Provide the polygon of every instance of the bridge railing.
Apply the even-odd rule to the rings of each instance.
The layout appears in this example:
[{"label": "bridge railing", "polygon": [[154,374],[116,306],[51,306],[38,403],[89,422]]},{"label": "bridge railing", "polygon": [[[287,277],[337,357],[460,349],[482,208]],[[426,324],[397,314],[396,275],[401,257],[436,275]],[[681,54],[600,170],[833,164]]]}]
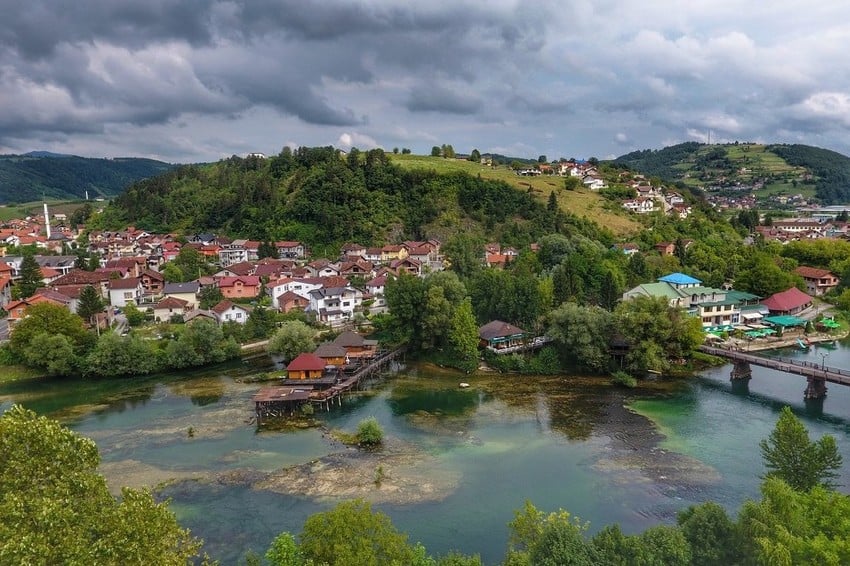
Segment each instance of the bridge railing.
[{"label": "bridge railing", "polygon": [[850,370],[847,370],[823,365],[823,363],[812,362],[790,358],[757,355],[756,353],[737,350],[730,350],[708,346],[704,346],[700,348],[704,352],[733,359],[748,360],[759,359],[772,361],[790,366],[805,367],[830,373],[843,376],[850,377]]}]

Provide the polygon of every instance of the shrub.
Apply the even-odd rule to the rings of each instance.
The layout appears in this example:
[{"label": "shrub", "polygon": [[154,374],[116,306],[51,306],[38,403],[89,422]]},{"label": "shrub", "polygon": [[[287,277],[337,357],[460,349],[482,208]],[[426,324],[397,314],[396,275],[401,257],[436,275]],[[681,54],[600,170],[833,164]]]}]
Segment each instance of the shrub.
[{"label": "shrub", "polygon": [[637,380],[626,372],[622,371],[617,371],[612,374],[612,383],[630,388],[633,388],[637,386]]},{"label": "shrub", "polygon": [[363,420],[358,424],[357,439],[359,444],[370,446],[381,444],[383,437],[383,432],[376,418],[370,417]]}]

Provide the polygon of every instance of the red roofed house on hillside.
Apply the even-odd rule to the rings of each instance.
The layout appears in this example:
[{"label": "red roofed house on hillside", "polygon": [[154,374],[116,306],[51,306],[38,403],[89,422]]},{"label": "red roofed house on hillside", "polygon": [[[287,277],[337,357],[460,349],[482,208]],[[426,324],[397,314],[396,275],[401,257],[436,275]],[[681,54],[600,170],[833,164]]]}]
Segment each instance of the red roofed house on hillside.
[{"label": "red roofed house on hillside", "polygon": [[325,360],[312,353],[302,353],[292,360],[287,367],[287,375],[288,379],[319,379],[323,377],[324,370],[326,365]]},{"label": "red roofed house on hillside", "polygon": [[255,298],[259,293],[261,283],[260,278],[256,276],[240,276],[236,277],[223,277],[219,279],[218,284],[223,296],[230,299],[237,298]]},{"label": "red roofed house on hillside", "polygon": [[794,315],[812,306],[812,298],[795,287],[786,290],[772,295],[762,301],[762,304],[768,308],[771,315]]},{"label": "red roofed house on hillside", "polygon": [[804,266],[800,266],[793,271],[803,278],[806,284],[807,292],[811,295],[816,296],[820,296],[828,292],[838,286],[839,278],[828,270]]}]

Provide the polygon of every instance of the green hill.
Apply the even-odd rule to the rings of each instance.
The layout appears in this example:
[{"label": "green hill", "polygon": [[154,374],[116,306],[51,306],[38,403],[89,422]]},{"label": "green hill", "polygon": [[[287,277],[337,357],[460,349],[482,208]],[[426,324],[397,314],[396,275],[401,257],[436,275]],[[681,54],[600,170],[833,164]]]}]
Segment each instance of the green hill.
[{"label": "green hill", "polygon": [[754,186],[756,193],[762,196],[776,192],[801,193],[806,196],[815,196],[826,204],[850,201],[850,158],[833,151],[805,145],[782,145],[738,144],[708,145],[695,142],[688,142],[658,150],[640,150],[619,157],[612,162],[650,176],[656,176],[668,182],[680,182],[692,187],[732,188],[738,186]]},{"label": "green hill", "polygon": [[90,198],[110,197],[118,194],[133,182],[160,174],[171,169],[174,165],[150,159],[136,158],[97,159],[36,152],[25,155],[0,155],[0,204],[9,204],[48,199],[83,199],[87,190]]},{"label": "green hill", "polygon": [[98,226],[117,228],[130,223],[149,230],[187,232],[209,230],[256,240],[301,240],[320,253],[338,253],[339,245],[349,240],[368,246],[401,239],[433,237],[445,240],[458,233],[524,246],[549,232],[580,233],[601,241],[613,241],[609,230],[562,208],[547,206],[547,198],[553,189],[536,191],[533,186],[520,186],[479,174],[475,163],[433,158],[428,167],[415,166],[415,159],[398,160],[377,149],[364,153],[354,150],[345,157],[332,147],[286,150],[270,159],[233,157],[214,164],[186,166],[132,185],[109,205],[96,222]]}]

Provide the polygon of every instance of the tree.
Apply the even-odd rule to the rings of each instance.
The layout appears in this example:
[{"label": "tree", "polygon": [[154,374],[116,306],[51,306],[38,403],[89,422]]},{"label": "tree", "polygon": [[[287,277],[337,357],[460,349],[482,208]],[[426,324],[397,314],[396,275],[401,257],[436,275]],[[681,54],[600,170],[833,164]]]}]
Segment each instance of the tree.
[{"label": "tree", "polygon": [[473,313],[471,303],[467,298],[456,308],[452,318],[449,339],[452,356],[457,362],[460,369],[471,371],[477,367],[478,357],[478,328]]},{"label": "tree", "polygon": [[250,314],[244,328],[244,337],[247,339],[263,339],[268,337],[274,331],[276,324],[276,319],[275,312],[262,305],[257,305]]},{"label": "tree", "polygon": [[265,554],[265,558],[274,566],[306,566],[306,562],[293,536],[287,532],[281,532],[273,541],[270,547]]},{"label": "tree", "polygon": [[130,327],[136,327],[142,324],[145,320],[145,313],[140,310],[134,303],[128,303],[122,310],[123,313],[127,320]]},{"label": "tree", "polygon": [[478,163],[481,159],[481,155],[478,149],[473,149],[471,153],[470,154],[469,160]]},{"label": "tree", "polygon": [[642,373],[648,370],[657,371],[664,371],[670,368],[670,360],[686,358],[702,343],[703,335],[701,321],[670,305],[666,297],[648,297],[640,296],[621,302],[614,311],[614,326],[629,344],[629,352],[626,357],[627,370],[636,373]]},{"label": "tree", "polygon": [[205,285],[198,291],[199,307],[202,309],[210,309],[225,299],[220,289],[217,285]]},{"label": "tree", "polygon": [[558,208],[557,198],[554,191],[552,191],[549,196],[547,204],[547,210],[554,213]]},{"label": "tree", "polygon": [[572,191],[576,190],[582,186],[582,180],[574,176],[570,176],[565,178],[564,182],[564,186],[565,190]]},{"label": "tree", "polygon": [[185,282],[185,277],[182,270],[176,264],[172,261],[165,264],[163,268],[161,273],[166,282],[174,283],[181,282]]},{"label": "tree", "polygon": [[538,158],[538,163],[543,164],[548,162],[546,155],[540,155]]},{"label": "tree", "polygon": [[15,326],[11,333],[9,346],[12,353],[22,359],[30,359],[36,367],[43,367],[38,362],[39,357],[44,353],[33,341],[38,334],[45,334],[50,337],[61,335],[66,336],[75,355],[84,355],[94,343],[95,336],[86,330],[80,317],[72,313],[65,307],[45,302],[31,305],[25,310],[26,317]]},{"label": "tree", "polygon": [[81,290],[77,307],[77,314],[90,324],[94,324],[94,317],[103,310],[105,302],[101,296],[92,285],[88,285]]},{"label": "tree", "polygon": [[468,278],[482,268],[482,262],[484,258],[484,243],[483,239],[461,232],[451,237],[445,244],[442,249],[450,265],[450,269],[456,273],[462,278]]},{"label": "tree", "polygon": [[89,258],[87,270],[92,272],[99,268],[100,268],[100,257],[96,254],[90,254]]},{"label": "tree", "polygon": [[268,241],[263,241],[259,244],[258,251],[258,259],[271,258],[277,258],[278,256],[277,248],[274,242]]},{"label": "tree", "polygon": [[373,446],[381,444],[383,437],[383,431],[375,417],[370,417],[360,421],[358,427],[356,435],[359,444],[369,446]]},{"label": "tree", "polygon": [[835,486],[834,480],[839,476],[837,472],[842,464],[842,456],[838,451],[833,436],[827,435],[814,442],[809,439],[808,432],[802,423],[786,405],[782,410],[776,426],[767,439],[763,439],[760,443],[761,454],[768,472],[766,477],[775,477],[781,479],[794,489],[801,491],[808,491],[819,485],[831,488]]},{"label": "tree", "polygon": [[550,324],[547,335],[553,338],[563,356],[571,360],[574,365],[599,373],[606,371],[610,362],[609,343],[614,327],[612,314],[600,307],[593,306],[583,307],[573,303],[564,303],[549,315]]},{"label": "tree", "polygon": [[598,554],[595,547],[586,540],[583,535],[584,529],[581,525],[571,522],[559,521],[554,523],[547,525],[542,534],[540,542],[533,547],[529,553],[530,563],[536,566],[596,566],[600,563]]},{"label": "tree", "polygon": [[214,321],[199,319],[187,324],[179,338],[170,342],[166,348],[165,353],[168,366],[177,369],[214,363],[219,363],[238,356],[240,352],[239,345],[231,339],[226,339],[220,327]]},{"label": "tree", "polygon": [[761,501],[747,501],[739,512],[739,527],[743,537],[744,564],[779,564],[784,565],[809,564],[850,565],[850,527],[847,520],[850,515],[850,497],[817,485],[808,491],[796,490],[777,477],[768,477],[761,486],[762,497]]},{"label": "tree", "polygon": [[440,147],[438,146],[433,146],[430,155],[433,157],[439,157],[442,155],[442,151]]},{"label": "tree", "polygon": [[28,252],[24,254],[19,271],[19,277],[13,289],[16,299],[24,299],[32,296],[38,288],[44,287],[43,278],[41,273],[41,269],[32,253]]},{"label": "tree", "polygon": [[299,321],[287,321],[282,324],[281,328],[277,330],[268,343],[268,353],[282,355],[285,359],[290,360],[304,352],[311,352],[316,348],[315,339],[315,330],[303,322]]},{"label": "tree", "polygon": [[84,368],[84,374],[100,377],[144,375],[161,369],[161,359],[154,347],[150,342],[134,334],[122,337],[112,332],[107,332],[100,336],[95,346],[85,359]]},{"label": "tree", "polygon": [[54,421],[16,405],[0,417],[0,562],[11,564],[184,564],[198,556],[202,541],[192,538],[188,530],[182,529],[165,503],[156,503],[150,492],[123,489],[120,503],[110,495],[105,479],[96,471],[101,458],[94,442],[78,435]]},{"label": "tree", "polygon": [[677,522],[681,531],[691,548],[691,565],[696,566],[713,566],[719,564],[739,564],[742,558],[741,553],[742,544],[738,539],[738,529],[728,516],[724,508],[715,502],[707,502],[700,505],[692,506],[678,514]]},{"label": "tree", "polygon": [[407,535],[399,532],[393,525],[389,517],[383,513],[372,511],[370,504],[362,500],[341,502],[332,510],[315,514],[308,518],[300,535],[301,549],[305,557],[319,564],[326,564],[330,566],[411,564],[415,556],[414,549],[407,542]]}]

